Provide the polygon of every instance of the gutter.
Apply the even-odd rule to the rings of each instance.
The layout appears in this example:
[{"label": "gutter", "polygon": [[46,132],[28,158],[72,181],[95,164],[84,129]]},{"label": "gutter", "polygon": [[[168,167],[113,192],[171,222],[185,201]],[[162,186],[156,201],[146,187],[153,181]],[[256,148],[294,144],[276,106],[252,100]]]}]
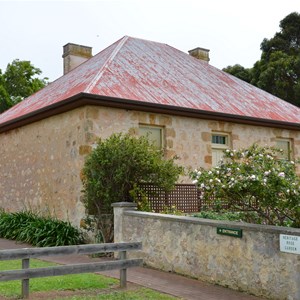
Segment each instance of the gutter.
[{"label": "gutter", "polygon": [[201,119],[222,121],[249,125],[270,127],[293,130],[300,130],[300,123],[287,122],[258,118],[221,113],[174,106],[152,103],[134,100],[95,95],[86,93],[79,93],[79,94],[22,116],[0,124],[0,134],[46,118],[69,111],[73,109],[87,105],[92,105],[117,108],[155,113],[189,117]]}]

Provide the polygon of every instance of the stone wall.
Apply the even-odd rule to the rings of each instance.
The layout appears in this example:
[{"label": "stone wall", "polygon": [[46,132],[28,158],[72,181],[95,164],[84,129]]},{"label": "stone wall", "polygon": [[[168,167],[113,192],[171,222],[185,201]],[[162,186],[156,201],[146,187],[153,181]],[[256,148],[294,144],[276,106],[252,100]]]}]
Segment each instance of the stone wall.
[{"label": "stone wall", "polygon": [[90,126],[90,142],[100,137],[106,138],[114,132],[128,132],[138,135],[139,124],[148,125],[161,126],[164,130],[164,135],[165,153],[167,158],[172,157],[175,155],[179,156],[178,162],[184,166],[193,168],[200,167],[208,168],[211,167],[212,158],[211,143],[211,136],[213,132],[224,133],[229,134],[230,138],[229,146],[236,149],[251,146],[254,142],[263,146],[267,145],[274,146],[277,138],[285,138],[290,139],[293,143],[293,147],[292,151],[295,159],[300,158],[300,132],[297,131],[258,126],[253,126],[235,123],[206,120],[200,119],[143,112],[90,106],[87,110],[87,116]]},{"label": "stone wall", "polygon": [[83,162],[84,152],[82,147],[85,143],[86,127],[84,110],[80,109],[76,109],[66,114],[62,114],[45,119],[2,134],[0,136],[0,207],[10,211],[16,211],[24,209],[30,209],[37,210],[43,213],[49,213],[63,219],[69,219],[75,223],[79,223],[79,216],[83,214],[84,210],[80,200],[81,182],[79,177]]},{"label": "stone wall", "polygon": [[[133,254],[144,259],[144,263],[149,266],[167,271],[174,272],[202,280],[270,299],[284,300],[300,300],[300,255],[280,252],[279,247],[279,235],[284,234],[300,236],[300,229],[210,220],[190,217],[176,216],[142,212],[135,211],[133,206],[127,203],[118,203],[114,205],[115,223],[115,242],[143,242],[143,251]],[[217,227],[239,228],[243,230],[242,238],[220,235],[216,231]]]},{"label": "stone wall", "polygon": [[[204,167],[209,169],[212,160],[211,141],[211,134],[216,131],[230,134],[230,146],[235,148],[246,147],[255,142],[265,145],[274,145],[276,138],[290,138],[294,143],[293,151],[296,158],[300,158],[300,132],[264,127],[246,125],[151,113],[97,106],[86,106],[44,119],[0,134],[0,207],[12,211],[29,208],[50,212],[60,218],[69,220],[77,226],[84,215],[84,209],[81,199],[82,185],[80,175],[84,162],[84,158],[88,154],[99,137],[104,139],[117,132],[127,132],[138,136],[139,124],[161,126],[164,132],[165,154],[167,158],[179,155],[178,163],[188,168]],[[179,182],[190,183],[189,177],[182,177]]]}]

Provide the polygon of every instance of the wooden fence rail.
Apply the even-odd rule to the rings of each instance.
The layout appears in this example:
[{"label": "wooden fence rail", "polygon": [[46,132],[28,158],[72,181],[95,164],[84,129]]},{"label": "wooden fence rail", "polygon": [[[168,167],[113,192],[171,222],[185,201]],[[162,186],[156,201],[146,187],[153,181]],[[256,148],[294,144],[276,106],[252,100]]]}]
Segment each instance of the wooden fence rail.
[{"label": "wooden fence rail", "polygon": [[[142,244],[138,242],[134,243],[117,243],[95,244],[68,246],[37,248],[28,248],[4,250],[0,250],[0,261],[5,260],[22,259],[22,270],[16,270],[0,271],[0,281],[22,280],[22,298],[29,298],[29,279],[34,278],[56,276],[103,271],[120,269],[120,287],[126,287],[127,279],[127,268],[134,267],[141,265],[143,261],[142,259],[126,259],[126,255],[127,251],[138,250],[142,250]],[[120,259],[115,261],[111,261],[70,265],[57,266],[44,268],[30,269],[29,266],[30,258],[53,256],[58,256],[80,254],[85,254],[106,253],[108,252],[120,252]]]}]

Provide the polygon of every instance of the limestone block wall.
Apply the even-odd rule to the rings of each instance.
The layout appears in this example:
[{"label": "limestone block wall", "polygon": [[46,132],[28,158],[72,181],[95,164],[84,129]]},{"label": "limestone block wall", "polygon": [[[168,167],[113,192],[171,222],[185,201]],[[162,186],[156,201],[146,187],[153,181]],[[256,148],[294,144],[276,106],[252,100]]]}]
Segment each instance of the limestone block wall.
[{"label": "limestone block wall", "polygon": [[[133,207],[123,202],[114,205],[115,229],[115,242],[142,242],[143,250],[132,255],[144,259],[144,263],[149,266],[167,271],[174,272],[259,296],[274,300],[281,300],[285,299],[300,300],[300,255],[280,252],[279,243],[279,235],[284,234],[300,236],[300,229],[220,221],[209,220],[190,217],[175,216],[135,211]],[[217,227],[237,228],[243,230],[243,237],[239,238],[217,234]]]},{"label": "limestone block wall", "polygon": [[[0,207],[12,211],[31,208],[41,211],[48,211],[60,218],[69,220],[73,223],[78,225],[85,213],[81,198],[82,183],[80,177],[80,173],[84,164],[84,158],[91,150],[98,138],[105,139],[113,133],[122,132],[137,135],[141,124],[159,126],[163,129],[163,133],[165,156],[169,158],[175,155],[179,156],[178,164],[188,168],[204,167],[209,168],[212,162],[211,137],[212,132],[221,132],[230,134],[230,146],[234,148],[246,147],[255,142],[265,145],[274,145],[276,138],[288,138],[292,140],[294,145],[293,151],[295,158],[300,158],[300,132],[223,122],[176,116],[97,106],[85,106],[80,108],[44,119],[0,134]],[[190,179],[186,176],[179,181],[190,183]]]},{"label": "limestone block wall", "polygon": [[[230,142],[229,146],[236,149],[251,146],[254,142],[263,146],[267,145],[271,146],[275,146],[276,139],[281,138],[291,139],[293,146],[292,152],[295,160],[300,158],[300,132],[289,130],[259,126],[253,126],[235,123],[206,120],[185,117],[151,113],[136,111],[129,111],[120,109],[90,106],[87,109],[87,118],[90,125],[90,138],[89,142],[92,143],[99,137],[105,138],[109,136],[114,132],[128,132],[138,135],[139,124],[159,126],[164,129],[164,136],[165,154],[167,158],[172,157],[175,155],[179,156],[178,163],[186,167],[194,168],[199,167],[210,168],[212,163],[211,136],[213,132],[226,133],[230,135]],[[186,177],[183,181],[187,181]]]},{"label": "limestone block wall", "polygon": [[78,109],[70,112],[45,119],[2,134],[0,138],[0,207],[10,211],[16,211],[24,209],[31,209],[46,213],[50,213],[62,219],[69,219],[75,223],[78,222],[78,215],[82,214],[84,210],[80,199],[81,183],[79,174],[83,163],[82,147],[85,143],[86,134],[85,117],[84,110]]}]

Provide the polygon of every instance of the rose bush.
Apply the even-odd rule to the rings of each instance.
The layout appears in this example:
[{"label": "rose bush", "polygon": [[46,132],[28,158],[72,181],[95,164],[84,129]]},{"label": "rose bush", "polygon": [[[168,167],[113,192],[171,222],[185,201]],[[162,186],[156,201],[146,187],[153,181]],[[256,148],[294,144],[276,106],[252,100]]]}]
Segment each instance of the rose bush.
[{"label": "rose bush", "polygon": [[296,172],[295,162],[286,160],[278,159],[278,155],[281,150],[270,147],[261,147],[255,144],[249,148],[238,150],[228,150],[224,151],[224,156],[220,164],[210,170],[198,169],[191,172],[191,177],[198,186],[202,193],[201,197],[207,201],[226,202],[230,210],[249,212],[249,215],[255,213],[256,222],[264,224],[300,227],[300,182],[299,177]]}]

